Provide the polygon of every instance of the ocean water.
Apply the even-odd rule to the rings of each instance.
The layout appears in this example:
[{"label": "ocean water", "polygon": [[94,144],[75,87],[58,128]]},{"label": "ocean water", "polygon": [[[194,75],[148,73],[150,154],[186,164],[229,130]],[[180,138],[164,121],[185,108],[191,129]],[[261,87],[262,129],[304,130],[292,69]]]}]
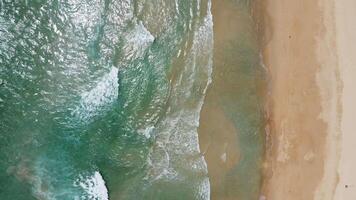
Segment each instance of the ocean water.
[{"label": "ocean water", "polygon": [[210,0],[4,0],[0,0],[0,200],[29,200],[33,199],[50,200],[93,200],[122,199],[132,200],[167,199],[209,199],[210,191],[206,164],[199,150],[197,130],[199,123],[199,115],[206,89],[211,79],[213,39],[213,28]]},{"label": "ocean water", "polygon": [[[211,0],[0,0],[0,200],[197,200],[207,200],[211,198],[211,182],[207,164],[200,150],[198,132],[201,111],[210,83],[216,81],[211,90],[220,89],[219,82],[230,82],[239,87],[227,87],[219,92],[221,108],[240,131],[239,144],[248,157],[230,171],[229,180],[224,186],[228,193],[237,190],[236,194],[249,193],[241,197],[255,197],[260,182],[259,165],[263,149],[261,103],[256,88],[261,75],[257,47],[248,36],[246,41],[241,35],[228,45],[215,45]],[[227,71],[224,79],[213,74],[213,66],[223,70],[219,63],[221,59],[239,66],[234,70]],[[224,57],[216,56],[216,47],[222,49]]]}]

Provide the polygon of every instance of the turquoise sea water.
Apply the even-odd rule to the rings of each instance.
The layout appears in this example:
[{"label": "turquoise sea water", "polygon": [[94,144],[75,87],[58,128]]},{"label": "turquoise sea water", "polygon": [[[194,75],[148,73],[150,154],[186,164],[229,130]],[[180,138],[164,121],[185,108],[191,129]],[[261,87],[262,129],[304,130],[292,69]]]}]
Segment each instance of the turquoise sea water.
[{"label": "turquoise sea water", "polygon": [[198,140],[196,131],[204,93],[210,79],[212,46],[212,18],[210,12],[210,1],[186,0],[175,1],[153,0],[148,1],[72,0],[26,1],[22,0],[2,1],[0,5],[0,48],[1,78],[0,107],[1,111],[0,138],[0,199],[18,200],[25,199],[109,199],[138,199],[209,199],[209,184],[205,162],[199,154]]},{"label": "turquoise sea water", "polygon": [[210,0],[0,0],[0,200],[108,200],[203,200],[210,199],[210,186],[207,165],[200,151],[197,131],[200,112],[211,77],[213,61],[213,25]]}]

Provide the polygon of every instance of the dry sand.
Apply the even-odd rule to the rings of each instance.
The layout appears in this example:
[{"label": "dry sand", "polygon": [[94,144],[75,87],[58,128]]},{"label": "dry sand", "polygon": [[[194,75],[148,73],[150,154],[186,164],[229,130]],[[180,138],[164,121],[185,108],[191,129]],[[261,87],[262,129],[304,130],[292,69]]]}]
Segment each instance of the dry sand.
[{"label": "dry sand", "polygon": [[356,160],[353,155],[356,150],[356,135],[352,134],[356,128],[356,124],[352,118],[356,111],[356,90],[353,86],[356,76],[356,49],[355,45],[356,33],[356,2],[352,0],[321,0],[317,1],[303,0],[267,0],[265,26],[272,29],[265,29],[265,38],[266,45],[263,52],[265,62],[271,73],[270,118],[270,134],[268,140],[265,168],[265,179],[262,193],[267,199],[276,200],[309,200],[313,199],[322,200],[356,200]]},{"label": "dry sand", "polygon": [[355,157],[356,150],[356,114],[356,0],[335,0],[336,39],[338,54],[338,60],[341,72],[341,75],[343,83],[342,104],[342,119],[341,123],[342,139],[341,145],[342,149],[340,162],[338,170],[339,174],[339,181],[334,200],[356,200],[356,155]]}]

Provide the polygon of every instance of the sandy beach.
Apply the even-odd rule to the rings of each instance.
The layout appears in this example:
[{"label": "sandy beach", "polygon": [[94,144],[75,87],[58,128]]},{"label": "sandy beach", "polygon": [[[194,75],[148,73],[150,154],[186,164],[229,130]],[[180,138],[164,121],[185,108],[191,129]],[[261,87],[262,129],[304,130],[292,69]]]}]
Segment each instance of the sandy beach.
[{"label": "sandy beach", "polygon": [[[269,79],[269,91],[265,108],[268,115],[266,130],[266,147],[261,195],[260,199],[275,200],[356,200],[356,162],[354,158],[356,136],[352,133],[356,128],[353,117],[356,112],[356,95],[353,88],[356,75],[356,48],[353,44],[356,39],[356,14],[353,9],[356,5],[352,0],[320,0],[316,1],[304,0],[297,1],[289,0],[257,1],[250,14],[254,17],[255,29],[250,29],[261,33],[258,41],[261,48],[262,59],[268,71]],[[239,128],[229,116],[221,103],[225,96],[236,100],[240,94],[236,85],[241,77],[237,76],[230,80],[226,79],[226,73],[238,68],[239,64],[233,59],[226,57],[225,47],[231,41],[240,39],[247,25],[240,10],[233,6],[230,1],[213,1],[214,31],[214,69],[213,82],[210,88],[201,114],[200,137],[201,148],[208,165],[212,194],[211,199],[241,199],[225,188],[231,183],[226,178],[233,167],[238,165],[242,156],[239,141]],[[253,37],[248,41],[254,41]]]},{"label": "sandy beach", "polygon": [[266,169],[262,194],[268,199],[278,200],[287,199],[291,200],[312,199],[315,191],[323,175],[324,150],[327,133],[327,124],[319,116],[322,110],[322,100],[316,79],[316,75],[320,68],[316,52],[317,46],[316,36],[320,34],[321,25],[321,14],[318,9],[317,1],[294,1],[270,0],[267,4],[267,11],[269,18],[266,26],[270,26],[272,32],[267,33],[270,37],[263,52],[265,65],[270,69],[271,83],[271,90],[269,106],[270,110],[270,122],[269,126],[270,134],[268,139],[266,161],[265,165]]},{"label": "sandy beach", "polygon": [[338,55],[338,59],[343,83],[342,104],[342,119],[341,123],[342,139],[341,146],[342,148],[340,162],[338,169],[339,177],[339,182],[336,189],[335,200],[351,200],[356,199],[356,162],[354,154],[356,151],[356,136],[355,132],[356,128],[355,118],[356,108],[356,94],[355,90],[356,66],[356,46],[354,45],[356,41],[356,14],[355,10],[356,6],[356,2],[352,0],[335,0],[335,8],[336,32],[336,36]]},{"label": "sandy beach", "polygon": [[290,0],[267,0],[265,14],[265,28],[263,53],[264,61],[270,72],[271,80],[271,88],[268,105],[269,109],[269,119],[267,147],[262,195],[267,199],[280,200],[284,199],[293,200],[330,199],[351,200],[356,198],[355,177],[355,161],[352,156],[355,151],[355,137],[352,133],[356,126],[352,122],[352,115],[355,111],[355,94],[352,87],[356,71],[354,67],[356,63],[355,57],[356,49],[353,45],[356,37],[355,21],[356,15],[354,11],[356,4],[351,0],[336,1],[328,0],[311,1],[307,0],[294,1]]}]

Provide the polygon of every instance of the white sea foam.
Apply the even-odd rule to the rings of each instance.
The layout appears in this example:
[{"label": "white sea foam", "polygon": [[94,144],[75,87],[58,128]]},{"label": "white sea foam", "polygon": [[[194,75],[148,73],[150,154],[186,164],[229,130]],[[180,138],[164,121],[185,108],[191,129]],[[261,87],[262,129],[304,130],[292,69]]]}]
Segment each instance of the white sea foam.
[{"label": "white sea foam", "polygon": [[[104,19],[102,17],[105,12],[105,2],[101,0],[92,0],[88,1],[78,0],[68,0],[69,9],[67,13],[70,13],[71,21],[76,26],[82,27],[86,29],[91,33],[95,32],[96,25],[102,23]],[[125,22],[133,17],[133,5],[132,1],[128,0],[121,0],[117,2],[115,1],[110,4],[113,14],[109,16],[111,22],[115,22],[118,27],[125,24]]]},{"label": "white sea foam", "polygon": [[[166,179],[174,181],[181,180],[189,180],[185,173],[189,171],[192,173],[201,174],[200,180],[198,181],[199,185],[191,186],[197,188],[196,192],[200,200],[208,200],[210,197],[210,185],[208,177],[203,174],[207,174],[207,165],[204,159],[200,154],[199,141],[197,130],[199,123],[200,111],[203,105],[204,97],[207,87],[211,81],[213,44],[213,25],[212,16],[210,12],[211,3],[209,0],[208,7],[208,13],[204,20],[196,27],[194,27],[194,36],[190,50],[188,47],[184,49],[184,53],[187,52],[185,62],[181,72],[174,83],[172,83],[171,97],[165,118],[160,121],[156,126],[156,146],[150,153],[149,158],[151,169],[148,175],[153,182],[159,179]],[[197,86],[199,86],[199,91],[197,91]]]},{"label": "white sea foam", "polygon": [[81,94],[81,99],[80,106],[75,109],[73,113],[75,116],[81,120],[86,121],[95,116],[106,110],[113,102],[115,102],[118,97],[118,70],[116,67],[112,67],[111,71],[103,76],[98,82],[95,87],[88,91]]},{"label": "white sea foam", "polygon": [[88,28],[94,28],[94,25],[100,21],[102,10],[100,10],[100,8],[104,8],[104,4],[103,1],[99,0],[94,0],[89,3],[84,2],[81,0],[68,0],[68,4],[69,4],[71,9],[72,19],[71,19],[74,24],[78,26],[82,26]]},{"label": "white sea foam", "polygon": [[179,13],[179,5],[178,1],[180,0],[175,0],[175,8],[177,13]]},{"label": "white sea foam", "polygon": [[77,181],[79,183],[75,183],[75,186],[79,186],[86,191],[87,194],[84,194],[86,195],[82,197],[82,199],[93,200],[109,200],[108,191],[106,187],[105,182],[101,174],[97,171],[95,171],[93,175],[85,178],[84,177],[80,177]]},{"label": "white sea foam", "polygon": [[154,38],[154,37],[146,28],[140,20],[133,29],[132,31],[128,32],[129,33],[125,36],[126,42],[124,47],[125,53],[125,59],[137,58],[143,55],[147,47],[153,42]]},{"label": "white sea foam", "polygon": [[201,184],[198,189],[198,192],[200,199],[205,200],[209,200],[210,198],[210,183],[208,178],[205,178]]},{"label": "white sea foam", "polygon": [[140,129],[139,128],[138,133],[143,135],[144,136],[148,139],[151,137],[152,133],[153,129],[154,131],[154,126],[150,126],[144,129]]}]

